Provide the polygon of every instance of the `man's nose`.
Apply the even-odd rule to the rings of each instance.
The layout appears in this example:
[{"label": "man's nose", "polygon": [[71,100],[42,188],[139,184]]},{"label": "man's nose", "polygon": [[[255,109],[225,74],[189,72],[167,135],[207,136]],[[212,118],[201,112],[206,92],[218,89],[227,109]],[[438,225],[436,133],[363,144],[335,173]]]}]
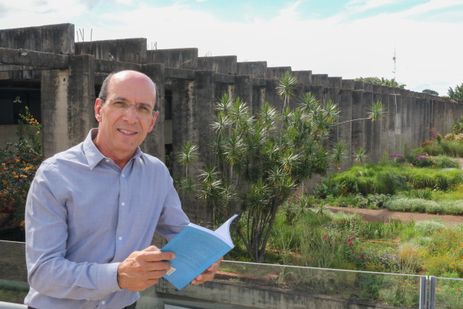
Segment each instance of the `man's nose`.
[{"label": "man's nose", "polygon": [[124,114],[124,119],[130,122],[134,122],[138,120],[139,116],[138,112],[137,111],[136,106],[132,105],[129,106],[129,107],[125,109]]}]

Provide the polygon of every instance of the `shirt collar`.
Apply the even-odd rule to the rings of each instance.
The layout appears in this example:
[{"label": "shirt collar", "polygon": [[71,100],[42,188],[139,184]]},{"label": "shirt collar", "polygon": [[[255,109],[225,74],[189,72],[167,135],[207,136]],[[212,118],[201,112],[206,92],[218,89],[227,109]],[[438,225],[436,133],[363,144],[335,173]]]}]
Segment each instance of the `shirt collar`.
[{"label": "shirt collar", "polygon": [[[103,160],[109,159],[101,153],[92,140],[96,137],[98,130],[97,128],[92,128],[89,132],[83,143],[83,151],[88,163],[90,169],[92,170]],[[142,157],[143,153],[139,146],[133,156],[130,160],[135,159]]]}]

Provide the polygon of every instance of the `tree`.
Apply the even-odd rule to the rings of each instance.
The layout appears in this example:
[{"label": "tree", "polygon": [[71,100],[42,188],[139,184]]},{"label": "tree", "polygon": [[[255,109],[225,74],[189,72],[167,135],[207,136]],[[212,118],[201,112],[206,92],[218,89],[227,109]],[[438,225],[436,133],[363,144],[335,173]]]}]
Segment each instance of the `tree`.
[{"label": "tree", "polygon": [[439,93],[436,91],[429,89],[425,89],[421,92],[423,93],[435,96],[439,96]]},{"label": "tree", "polygon": [[[293,109],[289,108],[289,103],[294,94],[292,90],[296,81],[291,82],[280,81],[278,91],[286,105],[281,111],[276,109],[267,102],[253,115],[247,104],[240,99],[224,95],[217,103],[215,120],[212,124],[213,134],[211,149],[215,156],[214,162],[204,169],[199,171],[198,177],[199,189],[196,194],[199,198],[204,199],[212,211],[215,223],[221,222],[231,214],[233,206],[242,213],[237,232],[251,258],[256,261],[263,261],[266,251],[266,247],[277,211],[303,181],[309,178],[315,173],[324,173],[328,168],[330,156],[327,148],[330,131],[337,122],[339,112],[332,100],[322,103],[309,93],[304,94],[299,101],[299,105]],[[339,162],[343,156],[343,148],[338,147],[334,160]],[[373,109],[370,118],[374,114]],[[287,76],[286,81],[291,79]]]},{"label": "tree", "polygon": [[451,86],[450,88],[449,86],[448,95],[451,99],[459,101],[463,101],[463,83],[454,87],[456,88],[454,90]]},{"label": "tree", "polygon": [[388,87],[404,89],[406,85],[404,84],[398,83],[394,78],[392,79],[388,79],[381,77],[382,78],[374,77],[368,77],[362,78],[363,77],[355,79],[357,81],[361,81],[375,85],[384,86]]}]

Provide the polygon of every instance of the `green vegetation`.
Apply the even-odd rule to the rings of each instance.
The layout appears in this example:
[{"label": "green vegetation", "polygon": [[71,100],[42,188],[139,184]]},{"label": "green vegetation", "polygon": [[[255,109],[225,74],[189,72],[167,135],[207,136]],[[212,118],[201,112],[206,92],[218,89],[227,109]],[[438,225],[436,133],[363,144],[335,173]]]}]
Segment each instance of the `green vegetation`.
[{"label": "green vegetation", "polygon": [[388,79],[381,77],[382,78],[374,77],[364,77],[366,78],[360,77],[362,78],[357,78],[354,80],[359,81],[360,81],[371,84],[376,85],[389,87],[396,88],[404,89],[406,85],[404,84],[399,83],[394,79]]},{"label": "green vegetation", "polygon": [[[226,94],[216,103],[216,118],[212,123],[213,134],[210,149],[213,156],[207,166],[196,175],[191,175],[189,167],[195,162],[197,147],[187,143],[178,157],[180,163],[184,168],[184,179],[178,181],[181,195],[195,195],[206,202],[215,224],[226,219],[235,208],[242,212],[237,233],[251,259],[255,261],[262,261],[265,256],[268,242],[278,209],[301,185],[315,173],[323,174],[328,168],[330,158],[339,165],[343,156],[343,150],[341,146],[336,147],[334,156],[329,156],[328,139],[332,127],[338,124],[338,110],[332,101],[321,102],[308,92],[300,96],[296,108],[290,108],[290,101],[295,94],[296,78],[290,74],[285,74],[278,84],[277,91],[283,102],[281,112],[265,102],[259,110],[252,113],[248,105],[239,98],[233,98]],[[378,120],[382,112],[382,102],[374,102],[367,118],[361,119]]]},{"label": "green vegetation", "polygon": [[18,142],[8,144],[0,150],[0,227],[8,226],[13,227],[21,226],[24,219],[24,207],[29,187],[37,169],[43,158],[41,146],[41,126],[36,119],[32,116],[26,107],[25,113],[20,115],[21,121],[18,130]]},{"label": "green vegetation", "polygon": [[329,195],[336,196],[345,196],[351,194],[361,194],[365,196],[372,194],[387,194],[391,195],[405,190],[430,188],[440,190],[448,190],[453,188],[458,184],[463,183],[463,171],[455,168],[442,169],[424,168],[419,168],[411,166],[386,164],[376,165],[357,165],[343,172],[330,176],[317,191],[318,197],[323,198]]},{"label": "green vegetation", "polygon": [[463,83],[461,84],[454,87],[456,88],[449,87],[448,94],[448,96],[452,99],[456,100],[463,101]]},{"label": "green vegetation", "polygon": [[[438,222],[430,221],[403,223],[396,221],[384,222],[367,222],[357,216],[338,213],[334,214],[324,209],[306,208],[304,199],[298,202],[287,203],[277,213],[273,230],[270,237],[266,262],[343,269],[364,270],[396,273],[421,274],[454,278],[463,276],[463,263],[461,259],[463,232],[463,226],[448,227]],[[413,307],[416,303],[416,283],[400,281],[400,289],[386,278],[362,274],[360,279],[357,274],[349,280],[341,282],[344,288],[349,289],[354,285],[358,290],[358,298],[374,299],[387,304],[403,307]],[[316,290],[313,280],[306,274],[299,277],[293,272],[278,274],[277,281],[291,286],[293,284],[305,289]],[[441,293],[455,293],[455,289],[443,283]],[[331,277],[330,282],[334,290],[341,287],[340,282]],[[454,297],[446,299],[446,304],[450,306],[457,304],[459,300]],[[241,259],[237,254],[244,244],[238,243],[238,250],[234,251],[234,259]],[[322,279],[317,283],[323,285]],[[326,287],[325,293],[331,289]]]}]

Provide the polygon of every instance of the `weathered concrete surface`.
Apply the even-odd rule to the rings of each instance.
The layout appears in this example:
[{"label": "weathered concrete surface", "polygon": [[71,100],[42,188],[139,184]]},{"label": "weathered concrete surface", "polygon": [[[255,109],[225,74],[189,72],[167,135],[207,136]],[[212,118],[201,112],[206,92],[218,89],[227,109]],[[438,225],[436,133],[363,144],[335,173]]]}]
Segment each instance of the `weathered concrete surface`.
[{"label": "weathered concrete surface", "polygon": [[68,118],[68,94],[69,72],[68,70],[54,70],[50,71],[43,71],[42,74],[41,91],[42,95],[41,109],[43,130],[42,128],[43,149],[45,157],[49,157],[56,153],[64,150],[72,146],[70,142],[71,138],[72,138],[69,133]]},{"label": "weathered concrete surface", "polygon": [[151,50],[147,51],[147,63],[163,63],[166,67],[175,68],[197,68],[198,48],[183,48],[181,49],[167,49]]},{"label": "weathered concrete surface", "polygon": [[95,59],[137,63],[145,63],[146,59],[146,52],[147,42],[145,38],[135,38],[131,39],[105,40],[98,41],[75,43],[75,55],[84,54],[89,54],[95,56]]},{"label": "weathered concrete surface", "polygon": [[[246,309],[304,309],[371,309],[375,308],[380,309],[392,309],[397,307],[365,302],[353,299],[343,299],[334,295],[315,294],[306,292],[301,292],[255,285],[251,284],[227,283],[216,280],[200,286],[191,286],[181,291],[177,291],[165,281],[161,281],[156,287],[145,292],[142,296],[148,298],[145,302],[150,303],[152,308],[159,309],[163,308],[166,304],[182,306],[195,307],[207,309],[223,308]],[[139,308],[146,308],[142,301]],[[152,307],[153,302],[156,304]]]},{"label": "weathered concrete surface", "polygon": [[[69,56],[63,55],[53,53],[33,51],[33,50],[20,49],[4,48],[0,47],[0,65],[4,65],[27,66],[34,68],[42,68],[63,69],[68,67]],[[23,69],[21,68],[16,68],[16,70]]]},{"label": "weathered concrete surface", "polygon": [[48,25],[37,27],[33,27],[17,28],[0,30],[0,47],[4,47],[16,49],[24,49],[61,54],[70,54],[74,53],[74,24],[57,24],[55,25]]},{"label": "weathered concrete surface", "polygon": [[216,56],[212,57],[198,57],[197,62],[197,70],[207,70],[217,72],[215,73],[231,74],[233,75],[237,73],[237,56]]},{"label": "weathered concrete surface", "polygon": [[250,75],[254,77],[255,78],[265,78],[266,73],[267,69],[267,62],[265,61],[256,61],[254,62],[238,62],[237,65],[237,74],[240,75]]}]

